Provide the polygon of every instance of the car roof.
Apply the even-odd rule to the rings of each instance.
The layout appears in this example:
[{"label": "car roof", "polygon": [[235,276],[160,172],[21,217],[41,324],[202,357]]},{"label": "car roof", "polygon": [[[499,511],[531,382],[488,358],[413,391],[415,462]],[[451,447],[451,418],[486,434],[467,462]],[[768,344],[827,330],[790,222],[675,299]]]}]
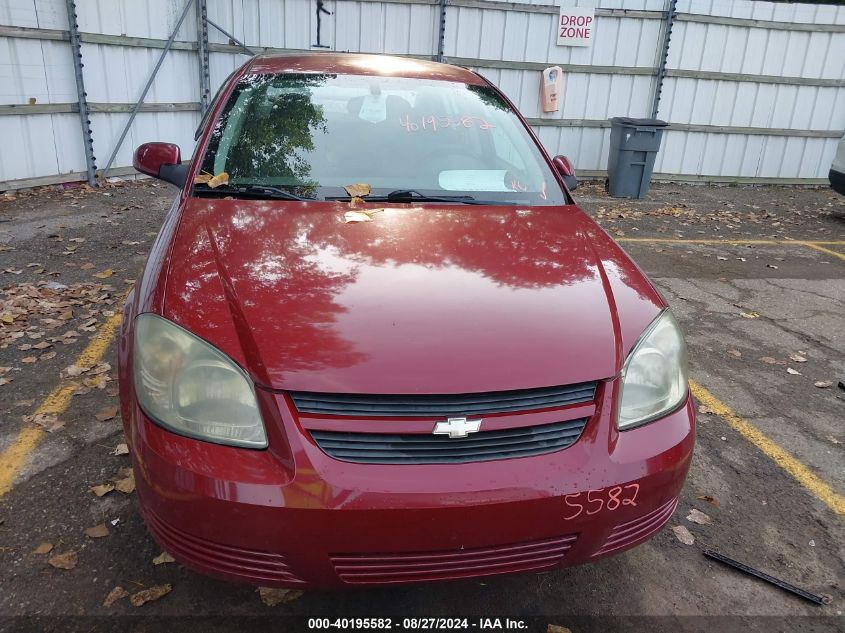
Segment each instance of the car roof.
[{"label": "car roof", "polygon": [[321,52],[305,53],[272,53],[257,55],[249,62],[244,74],[307,73],[357,74],[363,75],[390,76],[459,82],[474,85],[485,85],[485,81],[480,76],[468,69],[452,65],[408,57],[354,53]]}]

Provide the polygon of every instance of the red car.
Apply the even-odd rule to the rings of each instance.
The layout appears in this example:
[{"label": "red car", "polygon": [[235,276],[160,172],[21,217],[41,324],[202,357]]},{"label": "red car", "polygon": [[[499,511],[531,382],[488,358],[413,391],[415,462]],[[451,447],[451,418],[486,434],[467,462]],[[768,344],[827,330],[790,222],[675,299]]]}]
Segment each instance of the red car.
[{"label": "red car", "polygon": [[200,126],[194,158],[183,165],[178,146],[148,143],[136,151],[135,168],[182,188],[158,235],[140,282],[126,302],[119,349],[122,415],[135,469],[140,507],[151,534],[175,559],[203,573],[262,585],[316,587],[402,583],[546,569],[588,562],[632,547],[660,531],[677,505],[694,446],[694,411],[687,384],[685,346],[678,325],[657,290],[623,251],[569,197],[575,178],[565,157],[550,159],[509,99],[472,70],[425,61],[369,55],[256,56],[225,82]]}]

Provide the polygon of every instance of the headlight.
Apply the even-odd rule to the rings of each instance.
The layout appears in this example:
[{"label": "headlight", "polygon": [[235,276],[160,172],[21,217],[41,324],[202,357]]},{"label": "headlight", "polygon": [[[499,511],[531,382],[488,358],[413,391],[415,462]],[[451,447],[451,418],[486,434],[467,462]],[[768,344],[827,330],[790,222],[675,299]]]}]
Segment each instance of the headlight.
[{"label": "headlight", "polygon": [[182,328],[156,315],[142,314],[136,319],[134,350],[134,384],[139,404],[149,416],[162,426],[182,435],[217,443],[254,448],[263,448],[267,446],[266,434],[257,405],[254,389],[251,381],[244,371],[219,351]]},{"label": "headlight", "polygon": [[668,413],[677,407],[686,399],[688,388],[686,350],[682,333],[672,313],[667,309],[649,326],[627,358],[621,374],[621,394],[618,415],[618,426],[621,431],[643,424]]}]

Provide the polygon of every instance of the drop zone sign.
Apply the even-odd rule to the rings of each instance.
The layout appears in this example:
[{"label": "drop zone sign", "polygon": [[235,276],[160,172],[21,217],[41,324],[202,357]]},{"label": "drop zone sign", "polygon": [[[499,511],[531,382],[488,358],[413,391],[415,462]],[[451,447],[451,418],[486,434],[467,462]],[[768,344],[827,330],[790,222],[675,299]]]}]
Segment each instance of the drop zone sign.
[{"label": "drop zone sign", "polygon": [[567,8],[561,7],[559,20],[557,46],[591,46],[595,29],[594,8]]}]

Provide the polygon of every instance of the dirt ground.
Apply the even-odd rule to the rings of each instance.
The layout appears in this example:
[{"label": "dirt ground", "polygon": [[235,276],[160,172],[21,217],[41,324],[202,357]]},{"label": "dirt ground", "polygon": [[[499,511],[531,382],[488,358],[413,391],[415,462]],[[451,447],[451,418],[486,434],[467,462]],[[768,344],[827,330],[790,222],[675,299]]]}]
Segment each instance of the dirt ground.
[{"label": "dirt ground", "polygon": [[[6,460],[8,451],[27,429],[49,428],[31,452],[20,457],[11,489],[0,492],[0,630],[107,630],[121,621],[134,630],[174,630],[174,616],[192,616],[191,628],[242,630],[252,617],[276,630],[307,629],[306,620],[294,616],[323,617],[469,617],[481,629],[484,617],[521,619],[533,631],[556,623],[578,633],[590,630],[844,630],[845,566],[842,497],[845,493],[845,392],[837,383],[845,380],[845,199],[826,189],[655,185],[644,201],[608,199],[599,183],[583,184],[576,193],[579,203],[615,237],[662,290],[686,331],[693,380],[761,434],[756,441],[711,406],[700,404],[697,451],[680,505],[666,529],[643,546],[595,564],[543,573],[405,587],[328,593],[310,592],[284,605],[266,606],[254,588],[208,579],[173,563],[153,564],[160,551],[144,529],[132,493],[93,494],[90,487],[124,479],[129,459],[115,450],[124,441],[116,408],[115,346],[112,342],[101,364],[77,376],[70,367],[87,343],[107,326],[146,259],[148,250],[176,191],[167,185],[147,180],[101,188],[49,188],[0,196],[0,303],[17,296],[22,314],[0,314],[0,447]],[[708,547],[831,600],[820,607],[703,557]],[[102,602],[116,585],[132,593],[169,583],[171,592],[136,608],[125,597],[106,608]],[[69,408],[57,417],[33,415],[53,389],[70,383],[73,394]],[[801,467],[777,462],[767,452],[772,445],[787,450]],[[693,545],[682,544],[671,527],[683,526],[696,538]],[[709,515],[713,523],[700,525],[686,518],[694,508]],[[35,553],[41,543],[53,545],[49,553]]]}]

